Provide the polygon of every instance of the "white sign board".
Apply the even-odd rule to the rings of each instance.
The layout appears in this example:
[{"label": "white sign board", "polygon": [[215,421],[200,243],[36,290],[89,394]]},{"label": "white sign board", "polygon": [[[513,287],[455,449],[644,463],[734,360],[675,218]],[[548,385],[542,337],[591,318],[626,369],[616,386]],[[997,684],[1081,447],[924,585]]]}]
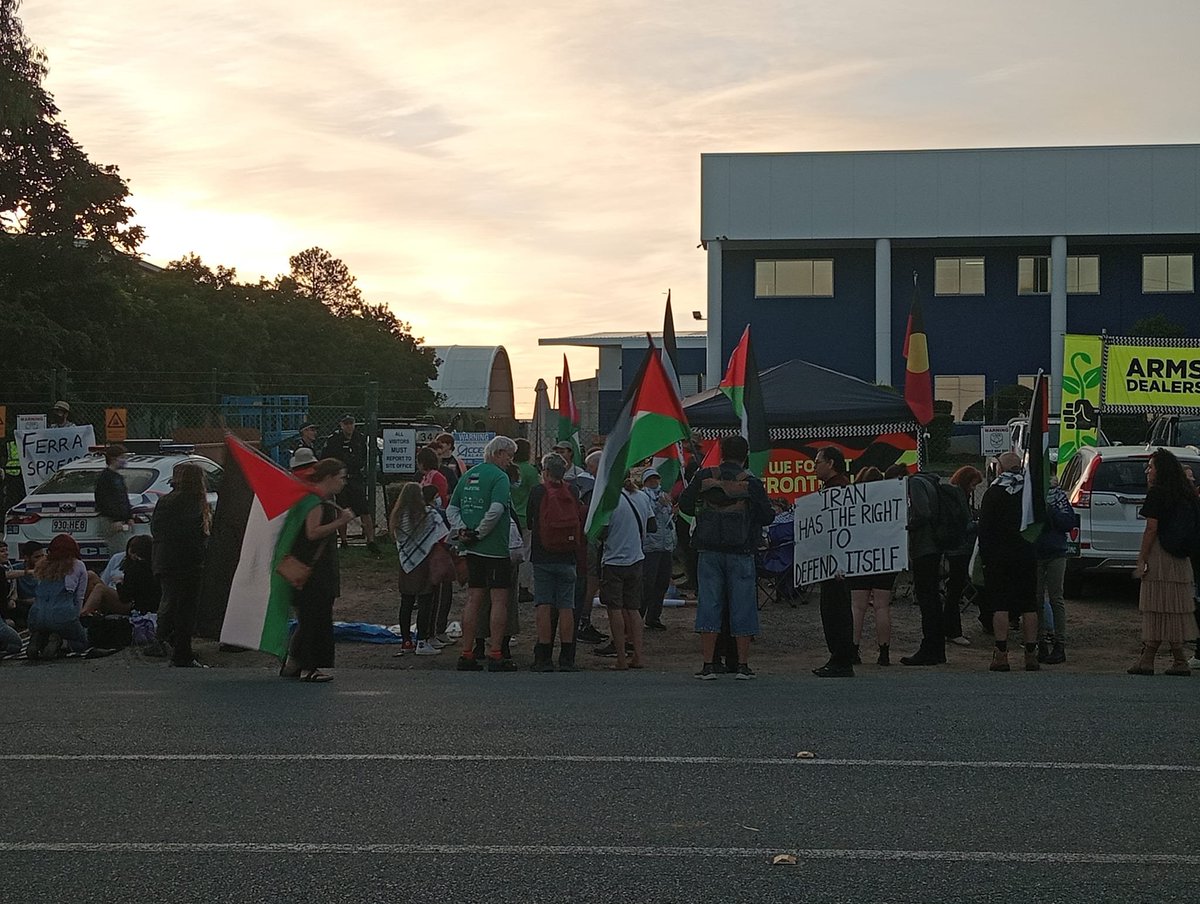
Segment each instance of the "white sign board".
[{"label": "white sign board", "polygon": [[981,427],[981,455],[986,458],[994,457],[1010,450],[1012,446],[1011,429],[1006,425],[990,425]]},{"label": "white sign board", "polygon": [[382,431],[383,444],[382,459],[382,472],[386,474],[415,474],[417,469],[415,460],[417,447],[416,429],[410,428],[396,428],[384,427]]},{"label": "white sign board", "polygon": [[64,465],[84,457],[95,443],[94,428],[90,425],[59,428],[48,428],[23,434],[18,438],[21,469],[26,491],[30,493]]},{"label": "white sign board", "polygon": [[35,415],[16,415],[15,435],[46,429],[47,425],[47,419],[45,414],[37,414]]},{"label": "white sign board", "polygon": [[483,462],[483,449],[486,444],[497,435],[493,432],[457,432],[453,434],[455,441],[455,452],[469,468]]},{"label": "white sign board", "polygon": [[795,582],[797,586],[815,584],[835,577],[891,573],[903,570],[907,564],[907,499],[904,479],[893,479],[826,489],[800,498],[795,504]]}]

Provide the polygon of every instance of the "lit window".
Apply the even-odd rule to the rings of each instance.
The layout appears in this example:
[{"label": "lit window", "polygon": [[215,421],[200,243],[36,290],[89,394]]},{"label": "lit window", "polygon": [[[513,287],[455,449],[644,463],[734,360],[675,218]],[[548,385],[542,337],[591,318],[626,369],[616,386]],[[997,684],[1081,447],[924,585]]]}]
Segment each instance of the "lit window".
[{"label": "lit window", "polygon": [[1193,254],[1173,254],[1171,255],[1143,255],[1143,293],[1194,292]]},{"label": "lit window", "polygon": [[807,259],[803,260],[756,260],[755,297],[833,297],[833,261],[829,259]]},{"label": "lit window", "polygon": [[963,258],[936,258],[935,263],[935,295],[983,295],[985,291],[984,268],[984,257],[965,257]]},{"label": "lit window", "polygon": [[[934,399],[951,402],[952,414],[955,421],[963,421],[969,409],[984,400],[986,381],[985,375],[934,375]],[[983,421],[982,404],[979,404],[978,416],[971,419]]]},{"label": "lit window", "polygon": [[[1023,295],[1049,294],[1052,287],[1052,276],[1049,256],[1024,256],[1018,258],[1018,294]],[[1097,256],[1067,256],[1067,294],[1099,294],[1099,260]]]},{"label": "lit window", "polygon": [[1051,284],[1050,265],[1050,259],[1046,256],[1018,257],[1018,294],[1025,295],[1049,293]]}]

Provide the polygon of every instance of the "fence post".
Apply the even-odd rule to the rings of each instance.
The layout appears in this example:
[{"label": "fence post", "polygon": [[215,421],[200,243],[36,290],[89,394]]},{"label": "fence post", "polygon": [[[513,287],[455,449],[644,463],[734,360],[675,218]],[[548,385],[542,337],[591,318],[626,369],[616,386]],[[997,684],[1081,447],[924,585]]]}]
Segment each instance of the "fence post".
[{"label": "fence post", "polygon": [[[377,447],[379,384],[375,381],[368,381],[366,389],[366,433],[368,457],[367,466],[368,498],[368,508],[373,518],[376,513],[377,499],[377,473],[378,451]],[[375,537],[368,537],[368,543],[374,542]]]}]

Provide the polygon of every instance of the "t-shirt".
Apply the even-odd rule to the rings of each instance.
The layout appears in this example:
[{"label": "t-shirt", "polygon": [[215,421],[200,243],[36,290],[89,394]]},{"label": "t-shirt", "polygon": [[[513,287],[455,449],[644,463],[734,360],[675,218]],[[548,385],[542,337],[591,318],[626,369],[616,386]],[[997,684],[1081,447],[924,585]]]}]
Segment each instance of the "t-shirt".
[{"label": "t-shirt", "polygon": [[527,511],[530,495],[534,488],[539,485],[540,477],[537,471],[529,461],[516,463],[520,476],[519,483],[511,487],[512,504],[520,529],[525,530],[527,526]]},{"label": "t-shirt", "polygon": [[626,566],[636,564],[644,559],[643,544],[649,521],[653,516],[652,504],[646,494],[640,491],[631,492],[623,489],[608,525],[608,534],[604,541],[603,564]]},{"label": "t-shirt", "polygon": [[450,491],[448,482],[444,474],[437,470],[433,470],[425,472],[420,481],[420,486],[434,486],[437,492],[438,505],[443,509],[447,506],[450,496]]},{"label": "t-shirt", "polygon": [[1173,512],[1174,508],[1169,497],[1163,487],[1149,487],[1140,512],[1141,516],[1148,519],[1160,519],[1169,518]]},{"label": "t-shirt", "polygon": [[468,554],[494,558],[509,558],[509,541],[511,490],[508,475],[494,463],[485,462],[468,470],[457,483],[451,498],[451,508],[457,508],[463,524],[473,530],[478,528],[492,505],[499,504],[504,507],[504,512],[490,532],[476,543],[466,547],[464,551]]}]

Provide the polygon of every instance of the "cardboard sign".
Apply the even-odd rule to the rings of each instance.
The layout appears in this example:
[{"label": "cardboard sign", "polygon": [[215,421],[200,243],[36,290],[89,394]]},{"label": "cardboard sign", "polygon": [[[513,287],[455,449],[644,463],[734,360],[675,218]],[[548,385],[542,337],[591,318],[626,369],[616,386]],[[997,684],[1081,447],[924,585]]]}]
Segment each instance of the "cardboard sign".
[{"label": "cardboard sign", "polygon": [[127,429],[128,417],[126,408],[106,408],[105,413],[105,426],[106,442],[111,443],[124,443],[127,439]]},{"label": "cardboard sign", "polygon": [[1012,444],[1011,429],[1006,425],[989,425],[981,427],[981,455],[986,458],[994,457],[1011,450]]},{"label": "cardboard sign", "polygon": [[91,425],[60,428],[48,428],[21,434],[18,439],[22,475],[27,493],[32,492],[63,466],[84,457],[92,446],[96,445],[94,430]]},{"label": "cardboard sign", "polygon": [[487,443],[497,435],[493,432],[457,432],[453,434],[455,441],[455,452],[469,468],[483,462],[483,450]]},{"label": "cardboard sign", "polygon": [[16,434],[18,435],[30,432],[47,429],[47,418],[43,413],[38,415],[17,415],[16,420]]},{"label": "cardboard sign", "polygon": [[386,474],[413,475],[416,471],[417,431],[412,428],[394,428],[386,427],[381,430],[383,442],[381,471]]},{"label": "cardboard sign", "polygon": [[907,566],[907,498],[905,481],[892,479],[825,489],[800,499],[795,505],[795,582],[797,586],[812,584],[842,576],[895,573]]}]

